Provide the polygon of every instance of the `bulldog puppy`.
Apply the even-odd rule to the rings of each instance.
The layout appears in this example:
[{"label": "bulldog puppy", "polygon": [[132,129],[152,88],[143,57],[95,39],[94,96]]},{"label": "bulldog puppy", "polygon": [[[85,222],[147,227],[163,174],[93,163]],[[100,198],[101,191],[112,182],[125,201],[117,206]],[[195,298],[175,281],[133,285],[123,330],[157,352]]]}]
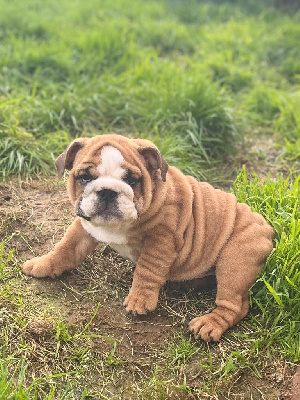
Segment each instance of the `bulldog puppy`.
[{"label": "bulldog puppy", "polygon": [[77,212],[77,217],[67,230],[62,240],[46,255],[28,260],[23,266],[24,274],[35,277],[56,277],[77,266],[101,243],[108,244],[122,256],[136,263],[131,290],[123,303],[128,313],[143,314],[156,309],[160,290],[166,281],[188,281],[201,278],[215,273],[217,280],[216,308],[210,313],[193,319],[189,326],[196,338],[218,341],[224,332],[247,315],[249,304],[249,291],[272,249],[273,231],[262,216],[251,211],[248,205],[238,203],[234,195],[215,189],[207,183],[199,182],[191,176],[186,176],[175,167],[169,167],[156,146],[149,141],[140,139],[130,139],[117,135],[102,135],[74,140],[55,162],[60,176],[69,169],[68,188],[69,197]]}]

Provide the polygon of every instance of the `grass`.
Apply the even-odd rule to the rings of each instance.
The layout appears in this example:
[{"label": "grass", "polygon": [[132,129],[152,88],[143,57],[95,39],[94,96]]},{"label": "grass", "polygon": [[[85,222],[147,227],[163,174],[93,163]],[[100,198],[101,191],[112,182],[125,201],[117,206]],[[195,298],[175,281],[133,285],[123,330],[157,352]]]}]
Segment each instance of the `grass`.
[{"label": "grass", "polygon": [[300,359],[300,311],[299,307],[300,295],[300,210],[299,177],[295,180],[279,178],[275,181],[269,180],[262,185],[261,181],[256,176],[249,182],[245,168],[237,178],[235,182],[234,191],[239,201],[247,203],[251,206],[252,210],[261,213],[273,227],[275,231],[275,249],[268,259],[264,273],[253,288],[253,301],[263,314],[259,321],[254,321],[258,329],[262,327],[273,334],[264,337],[260,344],[264,350],[270,346],[278,345],[281,351],[292,360],[296,362]]},{"label": "grass", "polygon": [[[31,175],[46,172],[53,161],[52,152],[56,157],[72,137],[110,131],[138,134],[149,137],[182,138],[189,144],[190,151],[206,162],[219,159],[231,152],[236,140],[241,140],[242,132],[248,127],[259,129],[263,125],[278,133],[277,139],[292,159],[298,158],[299,136],[298,109],[300,64],[297,57],[299,28],[299,12],[288,11],[284,14],[270,3],[263,4],[257,1],[240,2],[190,2],[187,8],[182,0],[143,3],[139,1],[129,7],[125,1],[101,3],[101,8],[94,0],[88,4],[66,0],[60,4],[49,0],[41,6],[36,0],[28,0],[20,5],[13,1],[3,6],[0,18],[0,34],[2,45],[0,49],[0,138],[8,141],[1,153],[3,160],[1,167],[4,176],[17,173]],[[30,154],[35,154],[37,147],[41,156],[31,158]],[[25,132],[28,138],[26,150],[23,145]],[[204,169],[202,162],[195,167]],[[187,167],[184,159],[178,162]]]},{"label": "grass", "polygon": [[[0,184],[0,231],[1,359],[0,398],[25,400],[76,399],[227,399],[249,397],[260,399],[283,396],[273,375],[280,373],[284,376],[282,386],[288,387],[289,375],[300,358],[299,271],[300,247],[299,207],[300,107],[299,8],[295,2],[240,0],[209,1],[157,0],[131,2],[127,0],[82,2],[78,0],[0,1],[0,177],[7,184]],[[34,222],[30,213],[43,202],[38,183],[24,183],[22,179],[38,176],[43,180],[54,171],[53,161],[74,137],[111,132],[149,138],[156,143],[169,163],[200,179],[232,184],[237,198],[265,216],[275,229],[275,247],[251,292],[252,310],[245,320],[225,335],[221,343],[209,345],[194,341],[187,332],[188,319],[213,307],[214,294],[193,294],[166,287],[161,296],[159,309],[150,320],[127,321],[119,307],[128,290],[132,275],[131,266],[105,250],[88,259],[76,272],[58,281],[29,281],[20,274],[19,264],[38,248],[42,252],[48,240],[68,224],[71,213],[64,202],[52,206],[49,220],[42,217]],[[272,173],[264,182],[240,167],[240,159],[247,163],[253,154],[277,153],[266,167],[252,161],[251,170]],[[61,187],[46,180],[41,193],[61,193]],[[258,148],[265,137],[270,138],[274,147]],[[13,180],[14,191],[10,194],[10,178],[20,180]],[[230,180],[236,171],[240,171],[234,183]],[[62,220],[63,227],[50,221]],[[284,175],[275,175],[283,169]]]}]

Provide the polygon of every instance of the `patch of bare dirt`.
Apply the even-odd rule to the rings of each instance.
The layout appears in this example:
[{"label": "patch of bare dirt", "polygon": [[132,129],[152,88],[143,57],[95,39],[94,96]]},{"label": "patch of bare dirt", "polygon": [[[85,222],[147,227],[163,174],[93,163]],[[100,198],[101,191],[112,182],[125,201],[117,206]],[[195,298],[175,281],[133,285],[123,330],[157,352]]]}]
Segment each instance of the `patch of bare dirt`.
[{"label": "patch of bare dirt", "polygon": [[286,177],[289,173],[290,167],[281,156],[282,156],[282,151],[279,147],[275,145],[273,135],[263,134],[259,132],[255,132],[249,136],[245,135],[245,141],[241,144],[235,163],[239,171],[244,164],[249,174],[256,173],[259,178],[263,180],[269,177],[275,179],[277,174],[281,174]]}]

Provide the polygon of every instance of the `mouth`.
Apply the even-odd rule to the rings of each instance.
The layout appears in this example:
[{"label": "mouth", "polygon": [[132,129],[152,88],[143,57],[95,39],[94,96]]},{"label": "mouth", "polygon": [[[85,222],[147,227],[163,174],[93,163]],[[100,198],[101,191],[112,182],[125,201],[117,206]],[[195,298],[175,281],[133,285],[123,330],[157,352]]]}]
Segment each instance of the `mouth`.
[{"label": "mouth", "polygon": [[90,222],[98,224],[99,220],[100,220],[107,223],[112,220],[118,219],[119,221],[122,217],[122,213],[118,210],[113,207],[111,207],[101,204],[103,205],[98,205],[97,210],[97,212],[91,216],[87,216],[79,206],[77,209],[76,215]]},{"label": "mouth", "polygon": [[76,215],[88,221],[91,221],[91,217],[85,215],[79,206],[76,213]]}]

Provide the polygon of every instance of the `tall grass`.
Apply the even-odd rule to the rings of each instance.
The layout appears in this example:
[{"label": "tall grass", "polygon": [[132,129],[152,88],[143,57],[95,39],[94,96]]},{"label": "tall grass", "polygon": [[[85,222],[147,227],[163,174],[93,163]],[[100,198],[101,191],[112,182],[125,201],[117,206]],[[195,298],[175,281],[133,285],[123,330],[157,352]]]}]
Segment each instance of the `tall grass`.
[{"label": "tall grass", "polygon": [[[297,148],[298,135],[291,137],[298,128],[290,109],[296,109],[292,86],[299,81],[300,66],[297,55],[299,30],[299,12],[284,14],[269,3],[257,1],[190,1],[188,7],[183,0],[141,1],[118,0],[114,2],[92,0],[88,2],[64,0],[60,2],[48,0],[42,4],[36,0],[27,0],[23,2],[0,0],[0,110],[0,140],[9,137],[9,144],[1,168],[4,174],[23,172],[28,174],[45,172],[52,159],[51,152],[56,156],[69,137],[112,131],[126,134],[183,137],[189,144],[191,152],[196,152],[203,159],[218,159],[233,148],[237,134],[250,126],[256,129],[265,124],[270,130],[281,132],[277,139],[286,145],[292,158],[298,158],[292,147]],[[41,158],[34,157],[34,164],[22,146],[23,132],[32,134],[27,147],[33,154],[35,141]],[[18,125],[19,140],[11,132],[11,123]],[[61,143],[57,148],[52,136]],[[283,94],[285,101],[278,103]],[[286,125],[287,112],[290,120]]]},{"label": "tall grass", "polygon": [[[240,202],[248,203],[254,211],[261,213],[273,227],[275,231],[275,247],[268,259],[264,272],[253,288],[253,302],[259,307],[261,314],[259,320],[253,321],[260,331],[261,337],[260,346],[265,349],[275,344],[280,347],[281,351],[293,361],[297,362],[300,357],[300,331],[299,327],[300,315],[300,200],[299,186],[300,176],[295,181],[278,177],[276,181],[267,180],[263,185],[256,176],[250,181],[244,168],[235,181],[234,192]],[[262,326],[265,333],[261,333]]]}]

